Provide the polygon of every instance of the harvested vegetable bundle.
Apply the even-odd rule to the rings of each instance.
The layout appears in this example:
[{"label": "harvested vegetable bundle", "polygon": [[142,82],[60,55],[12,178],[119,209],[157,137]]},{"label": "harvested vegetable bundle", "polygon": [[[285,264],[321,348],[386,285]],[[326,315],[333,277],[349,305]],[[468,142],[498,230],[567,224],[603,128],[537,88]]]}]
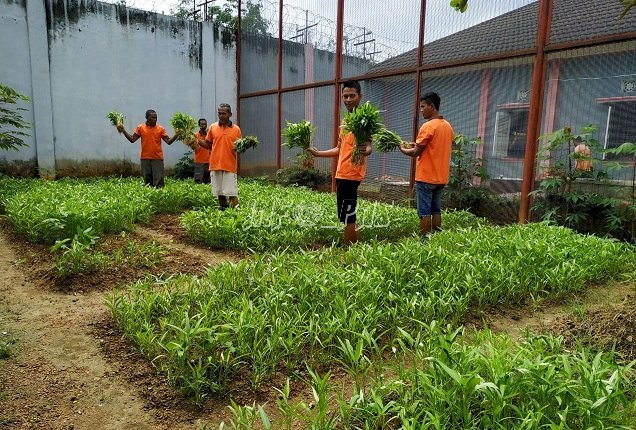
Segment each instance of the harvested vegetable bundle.
[{"label": "harvested vegetable bundle", "polygon": [[195,133],[198,126],[197,121],[190,115],[179,112],[175,112],[170,122],[177,135],[177,139],[183,141],[188,146],[193,149],[195,149],[197,145],[197,140],[195,136]]},{"label": "harvested vegetable bundle", "polygon": [[397,134],[385,128],[383,128],[375,134],[373,138],[375,145],[375,149],[380,152],[387,153],[393,151],[399,147],[402,141],[401,137]]},{"label": "harvested vegetable bundle", "polygon": [[355,164],[362,164],[364,161],[364,157],[360,152],[359,145],[362,145],[366,142],[371,140],[372,136],[379,132],[383,127],[379,110],[368,102],[366,102],[344,116],[344,130],[351,133],[355,136],[356,144],[354,148],[352,162]]},{"label": "harvested vegetable bundle", "polygon": [[249,135],[243,138],[242,138],[235,141],[234,146],[235,150],[239,153],[244,153],[247,149],[251,148],[255,148],[259,143],[257,137]]},{"label": "harvested vegetable bundle", "polygon": [[286,121],[287,126],[283,131],[283,135],[285,139],[284,145],[290,148],[299,147],[297,148],[307,149],[310,147],[313,136],[316,131],[316,127],[306,120],[303,120],[298,123],[291,123]]},{"label": "harvested vegetable bundle", "polygon": [[107,117],[115,127],[125,124],[124,123],[125,116],[121,112],[112,111],[107,114]]}]

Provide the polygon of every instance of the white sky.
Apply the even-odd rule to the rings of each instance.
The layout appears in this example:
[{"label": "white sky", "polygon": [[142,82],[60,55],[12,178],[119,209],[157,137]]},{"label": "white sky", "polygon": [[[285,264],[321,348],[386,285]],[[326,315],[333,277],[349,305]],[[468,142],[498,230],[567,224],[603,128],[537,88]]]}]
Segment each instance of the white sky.
[{"label": "white sky", "polygon": [[[391,2],[375,0],[345,0],[345,23],[371,30],[375,36],[400,44],[417,45],[420,0],[395,0]],[[537,0],[470,0],[468,9],[464,14],[454,11],[449,5],[449,0],[427,0],[427,7],[425,40],[431,41],[474,25],[486,20],[536,1]],[[309,16],[321,16],[336,22],[337,0],[285,0],[284,4],[292,7],[285,9],[284,18],[286,22],[297,22],[302,27],[305,21],[305,15],[301,10],[309,10]],[[127,6],[168,14],[177,2],[170,0],[127,0]],[[266,14],[266,18],[278,19],[277,12],[270,7],[270,13]],[[278,0],[260,0],[271,5],[278,5]],[[217,0],[214,4],[223,4],[225,0]],[[391,6],[390,13],[387,13],[387,6]]]}]

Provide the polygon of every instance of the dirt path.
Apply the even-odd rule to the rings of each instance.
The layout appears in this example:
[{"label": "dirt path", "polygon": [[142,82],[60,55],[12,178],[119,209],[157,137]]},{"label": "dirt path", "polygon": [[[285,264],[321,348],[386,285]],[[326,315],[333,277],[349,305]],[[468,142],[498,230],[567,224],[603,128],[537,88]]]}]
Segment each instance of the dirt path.
[{"label": "dirt path", "polygon": [[103,302],[104,294],[99,292],[76,295],[42,291],[28,282],[19,267],[15,265],[16,256],[5,236],[0,233],[0,330],[17,340],[10,359],[0,362],[0,425],[10,429],[145,429],[190,428],[175,426],[172,422],[168,428],[153,416],[135,389],[130,389],[100,352],[100,340],[89,333],[97,317],[107,312]]}]

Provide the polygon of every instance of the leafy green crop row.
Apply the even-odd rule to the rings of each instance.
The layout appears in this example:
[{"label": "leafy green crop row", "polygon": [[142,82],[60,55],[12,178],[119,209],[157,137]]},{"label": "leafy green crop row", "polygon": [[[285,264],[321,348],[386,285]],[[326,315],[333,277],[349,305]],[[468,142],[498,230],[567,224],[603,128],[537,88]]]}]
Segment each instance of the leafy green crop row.
[{"label": "leafy green crop row", "polygon": [[[333,195],[319,193],[303,188],[283,187],[252,182],[241,183],[240,194],[242,202],[237,210],[230,210],[222,212],[210,207],[184,214],[182,218],[182,225],[193,239],[214,248],[262,251],[280,248],[305,248],[320,244],[331,244],[340,240],[342,233],[342,225],[337,219],[335,199]],[[361,227],[361,239],[367,241],[373,239],[395,239],[416,233],[419,229],[419,220],[413,209],[362,200],[358,205],[358,222]],[[483,221],[466,212],[448,213],[444,219],[445,227],[455,228],[479,225]]]},{"label": "leafy green crop row", "polygon": [[58,181],[48,181],[0,179],[0,208],[4,209],[8,219],[19,233],[25,235],[30,241],[49,243],[73,237],[77,232],[92,228],[93,234],[113,233],[132,229],[136,222],[149,222],[153,213],[162,212],[177,213],[189,208],[196,208],[216,204],[209,189],[204,185],[183,181],[168,181],[163,189],[145,188],[137,179],[127,178],[125,179],[95,179],[89,180],[65,179]]},{"label": "leafy green crop row", "polygon": [[565,350],[561,338],[528,335],[520,342],[516,342],[506,335],[494,335],[489,332],[479,333],[469,342],[458,341],[461,330],[442,329],[434,322],[429,325],[427,335],[409,345],[380,366],[386,372],[376,372],[364,388],[357,387],[351,394],[338,390],[330,380],[330,372],[323,375],[309,369],[314,407],[303,401],[291,401],[289,382],[280,389],[275,403],[279,418],[275,428],[262,405],[242,406],[231,404],[232,417],[228,427],[232,429],[250,429],[259,427],[287,429],[298,428],[298,423],[312,429],[519,429],[603,429],[634,428],[636,405],[633,398],[634,378],[633,363],[623,366],[617,364],[613,354],[594,354],[583,348],[572,351]]},{"label": "leafy green crop row", "polygon": [[304,363],[331,363],[336,360],[359,367],[361,356],[381,356],[383,349],[421,330],[424,323],[433,320],[460,321],[471,308],[480,309],[499,303],[516,303],[539,296],[559,296],[582,289],[586,284],[604,282],[636,267],[636,251],[632,246],[594,237],[581,236],[567,229],[540,224],[526,226],[490,227],[439,232],[425,242],[412,238],[396,243],[363,243],[345,251],[334,248],[317,252],[280,252],[243,261],[237,264],[226,263],[210,270],[205,278],[181,277],[158,283],[152,279],[137,283],[126,291],[114,292],[108,299],[114,318],[124,333],[168,375],[171,381],[200,399],[208,392],[226,392],[230,387],[230,380],[240,372],[248,372],[255,389],[270,377],[277,368],[292,372]]}]

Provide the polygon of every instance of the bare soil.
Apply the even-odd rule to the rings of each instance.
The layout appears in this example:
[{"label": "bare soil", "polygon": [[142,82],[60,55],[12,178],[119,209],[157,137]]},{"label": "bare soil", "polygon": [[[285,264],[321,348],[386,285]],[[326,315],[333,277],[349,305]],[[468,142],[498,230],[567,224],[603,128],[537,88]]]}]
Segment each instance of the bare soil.
[{"label": "bare soil", "polygon": [[[150,270],[143,267],[119,267],[112,270],[60,280],[55,277],[53,256],[46,247],[26,243],[23,238],[17,237],[6,223],[0,223],[0,341],[12,339],[16,341],[8,359],[0,359],[0,429],[196,429],[208,424],[213,428],[230,418],[227,399],[210,399],[200,410],[169,385],[115,328],[104,300],[106,293],[115,287],[128,284],[149,274],[203,273],[210,264],[247,257],[236,253],[215,252],[190,242],[179,225],[177,215],[158,215],[150,225],[138,226],[134,232],[102,238],[101,251],[115,250],[127,240],[156,241],[167,250],[161,263]],[[626,359],[634,356],[634,337],[636,333],[636,297],[633,280],[597,289],[560,303],[545,303],[540,307],[508,307],[487,312],[469,323],[476,327],[488,326],[495,330],[519,335],[524,328],[561,334],[572,343],[582,339],[603,349],[618,339],[617,347]],[[275,393],[271,388],[255,394],[246,389],[233,394],[238,404],[265,403],[274,405]],[[295,398],[310,401],[312,396],[294,384]],[[345,375],[335,371],[334,379],[343,383]],[[281,386],[285,379],[277,378],[272,385]]]}]

